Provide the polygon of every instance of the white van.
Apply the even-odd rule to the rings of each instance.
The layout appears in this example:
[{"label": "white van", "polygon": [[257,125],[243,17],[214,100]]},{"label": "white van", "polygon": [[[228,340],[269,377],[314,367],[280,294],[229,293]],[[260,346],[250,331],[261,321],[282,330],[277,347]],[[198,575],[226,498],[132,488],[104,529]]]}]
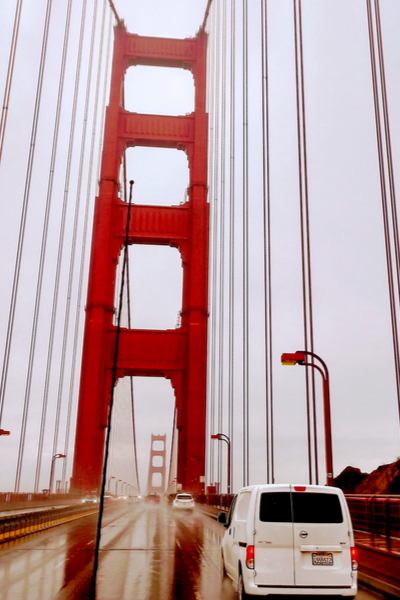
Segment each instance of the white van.
[{"label": "white van", "polygon": [[226,528],[222,543],[222,571],[238,584],[239,599],[249,596],[266,596],[270,594],[355,596],[357,592],[357,566],[352,525],[345,497],[339,488],[307,485],[276,484],[272,485],[255,485],[241,489],[233,499],[229,513],[218,513],[218,519]]}]

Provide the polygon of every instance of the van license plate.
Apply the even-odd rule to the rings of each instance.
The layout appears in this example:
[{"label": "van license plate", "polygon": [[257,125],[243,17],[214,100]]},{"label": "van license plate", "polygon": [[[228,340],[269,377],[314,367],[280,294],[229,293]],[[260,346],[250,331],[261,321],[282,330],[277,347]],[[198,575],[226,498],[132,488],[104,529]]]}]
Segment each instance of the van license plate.
[{"label": "van license plate", "polygon": [[333,566],[333,554],[331,553],[326,553],[323,552],[319,553],[312,553],[312,564],[318,566]]}]

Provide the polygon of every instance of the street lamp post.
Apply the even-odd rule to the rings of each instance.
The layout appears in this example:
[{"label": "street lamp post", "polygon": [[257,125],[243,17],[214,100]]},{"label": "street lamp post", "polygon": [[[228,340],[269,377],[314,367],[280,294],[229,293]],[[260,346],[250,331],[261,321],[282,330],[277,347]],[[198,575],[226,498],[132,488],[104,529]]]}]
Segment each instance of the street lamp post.
[{"label": "street lamp post", "polygon": [[120,479],[116,480],[116,495],[118,495],[118,483],[123,481],[121,480],[123,479]]},{"label": "street lamp post", "polygon": [[54,471],[54,463],[57,458],[64,458],[67,456],[63,454],[58,453],[60,454],[55,454],[52,458],[51,468],[49,486],[49,494],[53,493],[52,492],[52,488]]},{"label": "street lamp post", "polygon": [[[316,369],[321,373],[323,382],[323,396],[325,447],[326,477],[326,482],[329,486],[333,485],[333,458],[332,445],[331,422],[330,399],[329,376],[328,368],[323,360],[317,355],[308,351],[297,351],[294,353],[282,353],[281,360],[282,365],[292,365],[299,364],[303,366],[309,366]],[[320,362],[321,366],[317,365],[312,362],[306,362],[306,355],[316,359]]]},{"label": "street lamp post", "polygon": [[108,490],[111,494],[111,489],[110,484],[111,486],[111,480],[116,478],[114,477],[116,476],[110,476],[108,480]]},{"label": "street lamp post", "polygon": [[211,439],[216,439],[224,441],[227,443],[227,449],[228,453],[227,460],[227,491],[229,495],[231,492],[231,459],[230,440],[229,438],[226,434],[220,433],[217,434],[213,434],[211,435]]}]

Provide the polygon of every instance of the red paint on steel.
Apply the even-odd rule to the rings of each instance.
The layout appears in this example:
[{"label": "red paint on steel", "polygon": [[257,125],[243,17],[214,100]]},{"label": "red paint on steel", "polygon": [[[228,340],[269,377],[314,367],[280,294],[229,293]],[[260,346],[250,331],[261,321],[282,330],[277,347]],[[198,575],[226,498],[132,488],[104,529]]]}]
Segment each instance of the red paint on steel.
[{"label": "red paint on steel", "polygon": [[[100,487],[105,432],[112,379],[112,360],[116,329],[112,323],[114,310],[115,272],[122,246],[126,222],[127,205],[118,198],[119,170],[123,151],[130,146],[147,146],[173,148],[184,151],[188,157],[190,173],[189,199],[184,205],[167,207],[133,205],[129,233],[129,243],[167,245],[178,248],[182,256],[183,273],[182,325],[179,329],[164,331],[121,330],[117,372],[117,378],[128,375],[161,376],[169,378],[174,388],[178,413],[179,442],[178,449],[178,481],[185,490],[201,493],[203,485],[200,480],[205,468],[206,376],[208,269],[208,241],[209,213],[207,199],[207,134],[208,124],[205,106],[207,34],[199,34],[194,38],[180,40],[145,37],[129,34],[121,23],[115,27],[114,51],[109,104],[106,117],[100,186],[95,208],[84,339],[73,473],[70,489],[86,491],[96,490]],[[185,116],[142,115],[124,110],[121,103],[123,78],[127,67],[141,64],[189,69],[195,78],[195,111]]]}]

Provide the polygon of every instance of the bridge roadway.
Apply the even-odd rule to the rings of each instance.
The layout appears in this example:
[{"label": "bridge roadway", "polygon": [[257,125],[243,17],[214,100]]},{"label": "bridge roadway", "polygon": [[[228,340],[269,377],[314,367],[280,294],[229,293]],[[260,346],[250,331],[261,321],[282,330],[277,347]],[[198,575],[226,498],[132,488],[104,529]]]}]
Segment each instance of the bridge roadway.
[{"label": "bridge roadway", "polygon": [[[104,516],[96,596],[96,600],[233,600],[237,598],[234,584],[229,580],[220,580],[220,543],[224,528],[211,517],[198,510],[191,514],[176,514],[167,504],[151,505],[143,503],[132,507],[125,505],[119,510],[107,511]],[[0,545],[0,600],[87,600],[92,564],[97,515],[90,515],[71,522]],[[361,589],[357,596],[357,600],[370,600],[383,597]]]}]

